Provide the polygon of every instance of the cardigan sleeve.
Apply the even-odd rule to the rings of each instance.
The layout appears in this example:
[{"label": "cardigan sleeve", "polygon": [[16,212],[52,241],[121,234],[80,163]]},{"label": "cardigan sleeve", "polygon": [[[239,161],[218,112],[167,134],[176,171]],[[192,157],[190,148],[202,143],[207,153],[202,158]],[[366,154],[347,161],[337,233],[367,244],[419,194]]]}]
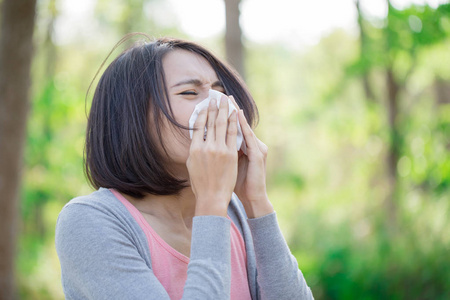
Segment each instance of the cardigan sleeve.
[{"label": "cardigan sleeve", "polygon": [[[61,212],[58,218],[55,237],[55,243],[61,266],[62,282],[66,299],[169,299],[168,294],[140,253],[135,240],[130,232],[129,224],[122,222],[115,214],[89,205],[75,203],[67,205]],[[191,258],[188,268],[188,275],[184,290],[183,299],[229,299],[230,291],[230,222],[227,218],[211,216],[194,217],[193,224],[191,250]]]},{"label": "cardigan sleeve", "polygon": [[278,224],[275,212],[262,217],[247,220],[252,234],[257,268],[257,281],[259,288],[261,299],[275,299],[279,300],[286,299],[313,299],[312,292],[306,283],[302,273],[298,268],[298,264],[295,258],[291,253],[289,248],[282,234]]}]

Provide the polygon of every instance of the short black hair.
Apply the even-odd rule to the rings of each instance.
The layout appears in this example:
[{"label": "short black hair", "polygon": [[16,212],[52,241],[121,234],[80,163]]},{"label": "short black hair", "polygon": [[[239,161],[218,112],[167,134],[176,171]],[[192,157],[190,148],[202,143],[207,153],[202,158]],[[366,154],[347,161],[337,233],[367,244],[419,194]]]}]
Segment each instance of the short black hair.
[{"label": "short black hair", "polygon": [[[122,52],[106,69],[100,78],[94,94],[88,119],[84,157],[86,177],[94,188],[112,188],[136,198],[142,198],[145,194],[162,195],[173,195],[178,193],[184,188],[188,186],[187,182],[176,177],[168,171],[165,163],[166,157],[161,149],[167,153],[162,142],[161,129],[162,118],[166,118],[177,127],[188,130],[189,129],[175,121],[169,101],[162,61],[165,55],[172,51],[182,49],[196,54],[206,59],[215,71],[224,88],[227,95],[233,95],[238,104],[243,111],[249,123],[253,126],[257,123],[258,113],[256,105],[243,80],[236,71],[203,47],[195,43],[183,40],[170,38],[161,38],[148,42],[140,41]],[[123,38],[120,43],[136,33]],[[150,127],[156,135],[150,132]]]}]

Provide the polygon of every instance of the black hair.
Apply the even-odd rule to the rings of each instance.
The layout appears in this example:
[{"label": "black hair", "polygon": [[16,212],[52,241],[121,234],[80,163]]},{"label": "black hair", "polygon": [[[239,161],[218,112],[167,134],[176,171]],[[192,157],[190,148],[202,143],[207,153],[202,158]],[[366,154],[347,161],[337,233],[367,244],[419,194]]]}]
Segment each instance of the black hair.
[{"label": "black hair", "polygon": [[[258,114],[257,107],[242,79],[236,71],[200,45],[184,40],[168,38],[161,38],[148,42],[138,42],[120,54],[106,69],[102,75],[95,90],[88,119],[84,160],[86,175],[91,185],[97,189],[101,187],[112,188],[136,198],[142,198],[145,194],[164,195],[174,195],[189,185],[186,181],[177,178],[169,172],[166,165],[167,153],[162,142],[161,128],[162,118],[166,118],[179,128],[188,129],[174,119],[169,101],[162,61],[166,54],[177,49],[189,51],[206,59],[215,71],[224,88],[227,95],[233,95],[251,125],[256,125]],[[126,39],[137,34],[127,35],[113,50]]]}]

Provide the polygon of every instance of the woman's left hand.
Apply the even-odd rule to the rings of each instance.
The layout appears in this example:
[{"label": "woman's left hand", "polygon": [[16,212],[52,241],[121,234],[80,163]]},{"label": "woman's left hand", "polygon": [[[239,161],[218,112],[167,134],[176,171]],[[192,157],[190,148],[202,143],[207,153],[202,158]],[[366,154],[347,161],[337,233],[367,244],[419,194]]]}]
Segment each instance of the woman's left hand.
[{"label": "woman's left hand", "polygon": [[[247,156],[240,149],[239,153],[237,182],[234,191],[243,204],[249,218],[255,218],[269,214],[274,211],[272,206],[268,198],[266,188],[266,160],[268,151],[268,147],[256,137],[245,117],[243,111],[239,109],[238,116],[243,135],[247,148]],[[237,107],[237,105],[233,97],[230,97]]]}]

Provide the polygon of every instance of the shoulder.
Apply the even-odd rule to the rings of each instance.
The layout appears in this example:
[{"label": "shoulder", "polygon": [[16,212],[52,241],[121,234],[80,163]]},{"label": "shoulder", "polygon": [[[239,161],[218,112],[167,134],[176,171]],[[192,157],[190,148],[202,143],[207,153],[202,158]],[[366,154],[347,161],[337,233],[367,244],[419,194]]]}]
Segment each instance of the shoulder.
[{"label": "shoulder", "polygon": [[108,189],[100,189],[92,194],[75,198],[65,205],[58,216],[55,233],[55,243],[57,250],[60,255],[71,255],[73,251],[80,251],[82,252],[97,246],[103,247],[119,243],[134,244],[135,246],[145,244],[145,236],[139,226],[125,207]]},{"label": "shoulder", "polygon": [[55,235],[55,245],[61,267],[61,274],[64,291],[68,299],[89,299],[125,299],[127,288],[135,282],[152,281],[157,285],[151,274],[151,259],[145,234],[123,204],[107,189],[101,189],[89,195],[75,198],[65,205],[58,216]]},{"label": "shoulder", "polygon": [[68,202],[63,208],[58,216],[57,229],[62,226],[72,226],[86,224],[90,222],[101,223],[107,223],[114,220],[125,220],[129,218],[129,214],[125,207],[114,195],[109,189],[100,188],[100,189],[88,195],[77,197]]},{"label": "shoulder", "polygon": [[62,209],[61,213],[65,213],[69,207],[69,210],[76,209],[85,206],[102,211],[112,211],[120,208],[120,202],[109,189],[101,188],[99,190],[95,191],[88,195],[81,196],[74,198],[67,203]]}]

